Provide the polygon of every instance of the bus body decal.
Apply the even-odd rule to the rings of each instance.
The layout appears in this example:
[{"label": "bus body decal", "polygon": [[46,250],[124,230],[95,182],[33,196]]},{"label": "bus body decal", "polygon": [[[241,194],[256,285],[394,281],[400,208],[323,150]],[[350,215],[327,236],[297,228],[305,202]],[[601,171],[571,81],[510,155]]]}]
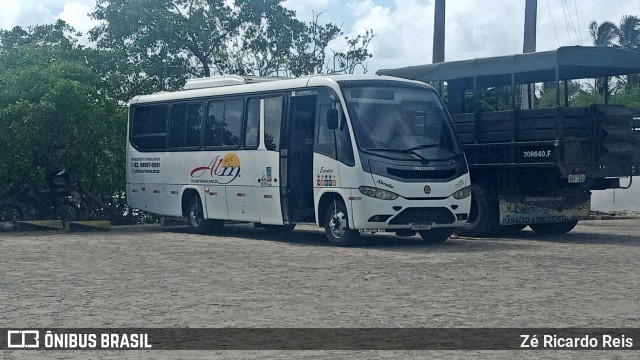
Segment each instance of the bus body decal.
[{"label": "bus body decal", "polygon": [[194,179],[198,179],[208,174],[213,179],[209,180],[203,179],[199,181],[197,180],[191,180],[194,182],[202,182],[222,184],[228,184],[232,182],[240,176],[240,161],[237,155],[233,153],[229,153],[222,157],[218,155],[212,160],[208,166],[202,166],[194,168],[190,173],[190,176]]}]

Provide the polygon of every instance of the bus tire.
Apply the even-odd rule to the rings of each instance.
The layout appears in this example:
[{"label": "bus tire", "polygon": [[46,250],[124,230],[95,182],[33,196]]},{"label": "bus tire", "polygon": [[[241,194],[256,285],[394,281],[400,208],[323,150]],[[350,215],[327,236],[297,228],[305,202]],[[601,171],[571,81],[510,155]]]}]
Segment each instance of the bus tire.
[{"label": "bus tire", "polygon": [[489,237],[494,235],[498,232],[499,222],[499,213],[497,197],[494,190],[488,185],[473,183],[472,188],[471,206],[468,223],[465,226],[456,230],[457,234],[462,236],[477,237]]},{"label": "bus tire", "polygon": [[186,215],[189,228],[192,233],[201,234],[205,234],[209,232],[210,222],[205,219],[202,206],[202,203],[199,196],[197,194],[190,197],[187,207],[187,211]]},{"label": "bus tire", "polygon": [[436,229],[424,230],[419,231],[419,234],[423,241],[429,244],[437,244],[442,243],[449,239],[455,229],[451,228],[434,228]]},{"label": "bus tire", "polygon": [[569,232],[577,225],[578,221],[570,221],[572,222],[551,223],[529,224],[530,228],[535,232],[541,235],[555,235],[564,234]]},{"label": "bus tire", "polygon": [[328,206],[325,213],[323,225],[324,225],[326,235],[330,243],[331,244],[337,246],[351,246],[355,244],[359,236],[359,232],[353,230],[348,227],[348,213],[345,205],[342,200],[335,200],[335,203]]}]

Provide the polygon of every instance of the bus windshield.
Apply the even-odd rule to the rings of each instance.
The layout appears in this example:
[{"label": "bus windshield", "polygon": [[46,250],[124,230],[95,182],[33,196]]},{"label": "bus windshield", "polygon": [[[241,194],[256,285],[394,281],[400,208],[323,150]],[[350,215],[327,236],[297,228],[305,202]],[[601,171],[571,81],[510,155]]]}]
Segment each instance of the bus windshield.
[{"label": "bus windshield", "polygon": [[[415,153],[422,157],[437,158],[456,156],[461,152],[441,101],[434,90],[418,87],[382,86],[346,86],[343,90],[350,116],[353,124],[359,148],[364,151],[407,153]],[[447,154],[442,155],[443,149]]]}]

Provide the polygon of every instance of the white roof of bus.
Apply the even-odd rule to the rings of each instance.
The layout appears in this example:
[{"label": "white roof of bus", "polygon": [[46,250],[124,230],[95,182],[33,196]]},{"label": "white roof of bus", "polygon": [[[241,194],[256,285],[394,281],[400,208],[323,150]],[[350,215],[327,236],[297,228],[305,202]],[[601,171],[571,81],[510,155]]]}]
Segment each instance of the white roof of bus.
[{"label": "white roof of bus", "polygon": [[148,95],[140,95],[133,98],[128,104],[134,104],[196,98],[201,98],[222,95],[242,94],[265,91],[273,91],[294,89],[298,89],[310,86],[330,86],[339,81],[378,80],[389,80],[424,84],[424,83],[393,77],[377,75],[316,75],[312,76],[261,82],[238,85],[222,86],[189,90],[184,90],[172,92],[164,92]]}]

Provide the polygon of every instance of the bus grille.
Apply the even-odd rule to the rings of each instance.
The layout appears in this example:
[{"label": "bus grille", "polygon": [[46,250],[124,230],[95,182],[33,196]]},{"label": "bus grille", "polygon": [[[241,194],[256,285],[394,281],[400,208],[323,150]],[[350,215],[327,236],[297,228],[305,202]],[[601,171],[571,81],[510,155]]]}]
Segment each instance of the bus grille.
[{"label": "bus grille", "polygon": [[451,224],[455,222],[455,217],[451,211],[443,207],[439,207],[437,208],[408,208],[402,211],[389,222],[390,225],[428,224],[432,223],[441,224]]},{"label": "bus grille", "polygon": [[431,179],[438,180],[447,179],[456,176],[456,169],[436,170],[411,170],[391,168],[387,168],[387,173],[390,175],[405,179]]}]

